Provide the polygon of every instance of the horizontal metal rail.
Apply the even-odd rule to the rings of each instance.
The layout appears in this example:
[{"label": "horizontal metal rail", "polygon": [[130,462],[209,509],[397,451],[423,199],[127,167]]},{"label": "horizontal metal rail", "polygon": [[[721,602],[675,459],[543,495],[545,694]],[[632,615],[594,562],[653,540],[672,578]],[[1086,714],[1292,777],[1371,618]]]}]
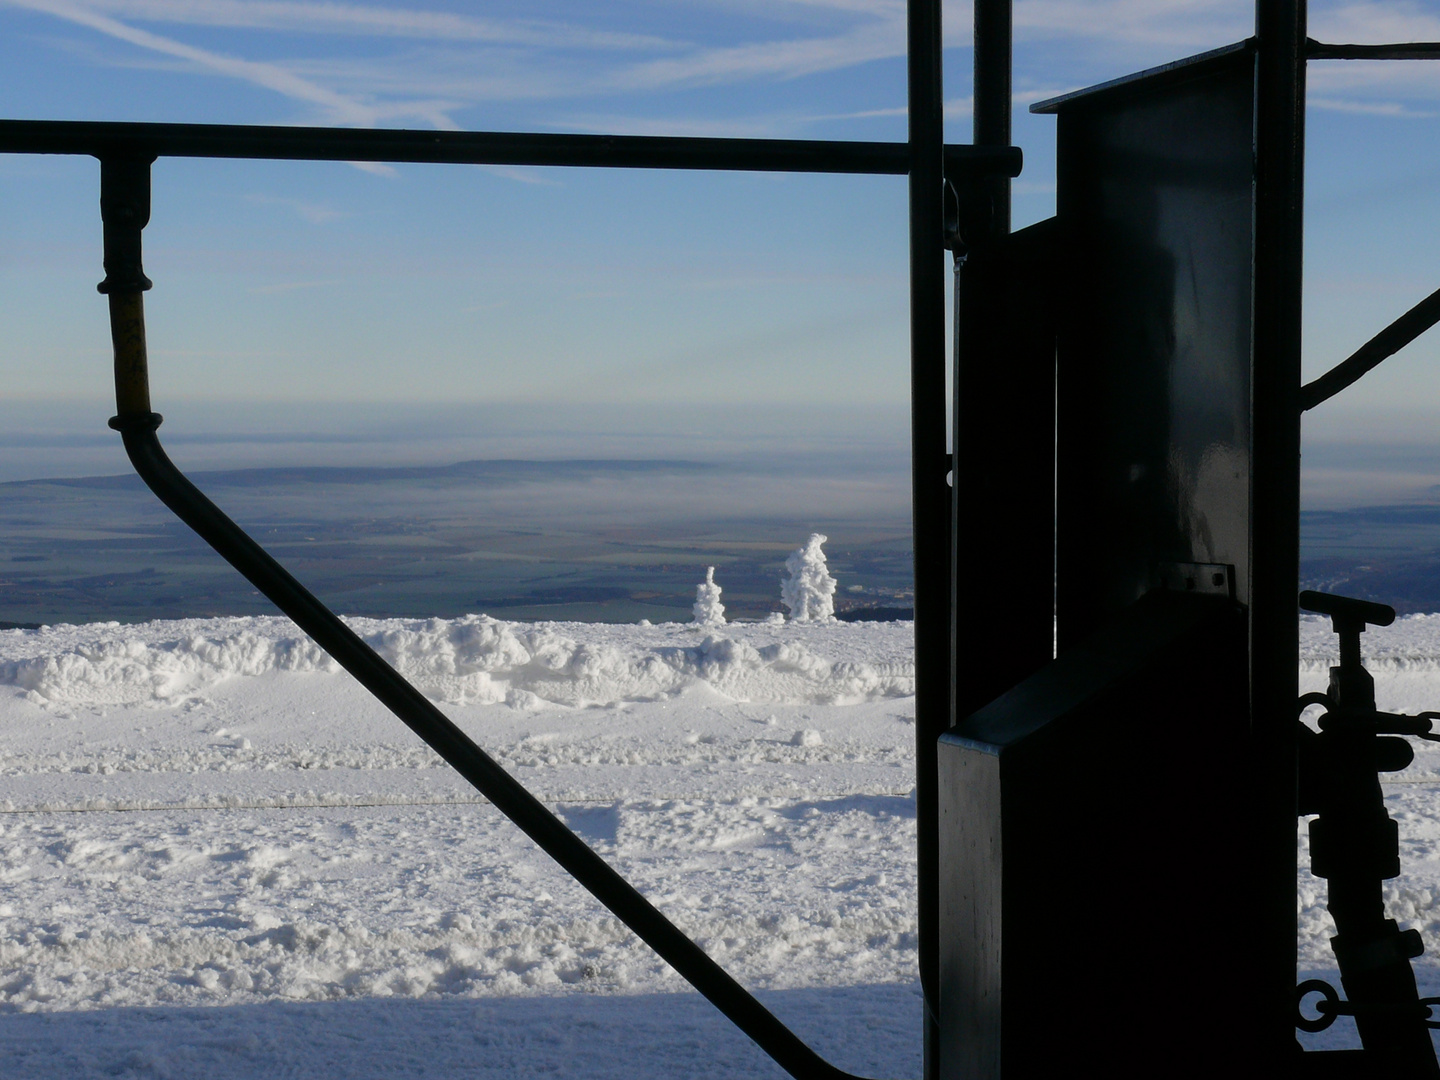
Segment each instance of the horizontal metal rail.
[{"label": "horizontal metal rail", "polygon": [[1324,60],[1413,60],[1440,59],[1440,43],[1426,42],[1387,44],[1329,44],[1310,39],[1307,43],[1306,54],[1307,59]]},{"label": "horizontal metal rail", "polygon": [[[0,153],[88,155],[98,157],[266,159],[498,165],[902,175],[910,172],[911,156],[908,143],[487,132],[107,122],[0,120]],[[1017,147],[981,147],[954,144],[945,146],[945,172],[953,181],[982,176],[1018,176],[1023,156]]]}]

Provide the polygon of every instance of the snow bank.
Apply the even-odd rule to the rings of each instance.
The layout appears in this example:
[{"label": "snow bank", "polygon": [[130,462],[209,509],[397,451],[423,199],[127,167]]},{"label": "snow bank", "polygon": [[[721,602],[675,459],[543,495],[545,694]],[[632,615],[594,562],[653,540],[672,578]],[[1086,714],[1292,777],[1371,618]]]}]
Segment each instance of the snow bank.
[{"label": "snow bank", "polygon": [[[348,620],[368,643],[437,702],[466,705],[504,704],[521,709],[552,705],[578,707],[664,700],[705,686],[731,700],[781,704],[847,704],[911,695],[914,688],[912,623],[875,624],[862,634],[857,625],[826,621],[834,593],[817,582],[824,572],[823,535],[792,556],[797,575],[786,586],[792,621],[706,626],[507,622],[478,614],[451,620]],[[172,705],[199,698],[224,681],[283,673],[341,675],[339,666],[286,618],[256,617],[158,622],[132,626],[111,623],[0,632],[0,687],[11,687],[36,704],[55,706]],[[1440,613],[1400,617],[1391,627],[1370,629],[1361,639],[1366,663],[1377,675],[1419,676],[1440,671]],[[1307,688],[1338,662],[1337,641],[1325,616],[1301,617],[1300,675]],[[717,584],[706,611],[721,609]]]},{"label": "snow bank", "polygon": [[[696,629],[567,623],[516,624],[474,614],[453,620],[351,620],[351,624],[382,656],[434,700],[455,704],[505,704],[521,709],[552,705],[578,707],[661,700],[704,686],[732,700],[800,704],[846,704],[914,693],[913,627],[899,622],[863,635],[845,624],[816,627],[753,625],[709,632],[695,641]],[[152,623],[128,628],[115,624],[0,632],[0,685],[13,686],[31,701],[45,706],[171,704],[200,696],[222,681],[281,672],[336,674],[339,666],[285,618],[251,618]]]},{"label": "snow bank", "polygon": [[697,586],[696,599],[692,609],[695,624],[706,626],[720,626],[725,624],[724,607],[720,601],[721,587],[714,582],[714,573],[715,567],[707,567],[706,580]]},{"label": "snow bank", "polygon": [[811,535],[806,545],[787,557],[786,566],[790,576],[782,582],[782,602],[790,609],[792,621],[825,621],[834,617],[834,596],[837,586],[836,579],[829,574],[822,545],[829,537],[816,533]]},{"label": "snow bank", "polygon": [[[1414,614],[1399,617],[1390,627],[1371,627],[1361,637],[1361,648],[1366,666],[1375,673],[1428,672],[1440,671],[1440,614]],[[1302,615],[1300,639],[1301,672],[1305,674],[1328,674],[1328,667],[1339,662],[1338,637],[1333,633],[1329,616]]]},{"label": "snow bank", "polygon": [[[194,633],[159,643],[117,628],[111,633],[97,633],[68,648],[14,660],[0,659],[0,684],[16,686],[38,701],[112,705],[132,704],[148,700],[166,702],[187,697],[228,676],[257,676],[272,671],[339,671],[338,666],[306,636],[275,637],[262,631],[245,630],[221,636]],[[48,631],[31,632],[43,640]],[[62,627],[57,645],[67,637]]]}]

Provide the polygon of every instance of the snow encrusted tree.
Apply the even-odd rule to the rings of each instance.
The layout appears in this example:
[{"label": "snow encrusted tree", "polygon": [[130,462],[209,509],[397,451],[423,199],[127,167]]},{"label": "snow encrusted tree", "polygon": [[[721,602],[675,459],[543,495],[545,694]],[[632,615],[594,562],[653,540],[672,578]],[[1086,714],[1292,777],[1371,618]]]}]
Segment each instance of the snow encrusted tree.
[{"label": "snow encrusted tree", "polygon": [[786,567],[790,576],[782,582],[782,602],[789,608],[792,621],[826,621],[834,618],[834,596],[837,586],[836,579],[829,574],[822,545],[829,537],[816,533],[811,535],[806,545],[787,556]]},{"label": "snow encrusted tree", "polygon": [[714,566],[707,567],[706,580],[697,585],[695,602],[692,609],[695,624],[706,626],[725,625],[724,608],[720,601],[721,587],[714,582]]}]

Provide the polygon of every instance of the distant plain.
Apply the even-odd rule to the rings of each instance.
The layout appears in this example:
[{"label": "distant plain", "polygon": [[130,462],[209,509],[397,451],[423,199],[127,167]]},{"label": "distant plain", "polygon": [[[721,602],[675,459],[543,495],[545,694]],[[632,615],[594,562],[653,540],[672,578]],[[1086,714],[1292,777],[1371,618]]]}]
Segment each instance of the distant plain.
[{"label": "distant plain", "polygon": [[[608,459],[532,461],[469,461],[447,466],[272,468],[196,472],[194,480],[316,594],[344,615],[446,617],[482,612],[505,618],[623,622],[688,620],[697,584],[713,564],[729,617],[758,619],[778,609],[785,557],[816,530],[824,534],[843,609],[912,606],[907,483],[903,474],[848,480],[697,461]],[[0,622],[30,624],[272,613],[271,605],[164,508],[133,475],[19,481],[0,485]]]},{"label": "distant plain", "polygon": [[[504,618],[619,622],[689,620],[696,585],[713,564],[729,618],[759,619],[779,609],[785,557],[815,531],[824,533],[841,613],[901,617],[913,606],[908,443],[904,410],[769,409],[708,406],[688,412],[546,407],[425,408],[256,404],[242,410],[185,404],[160,432],[179,465],[322,599],[344,614],[380,617],[447,617],[483,612]],[[0,521],[0,623],[43,624],[270,613],[273,608],[146,492],[103,423],[107,402],[78,407],[0,402]],[[1440,454],[1427,421],[1389,428],[1365,418],[1307,436],[1303,477],[1301,584],[1389,603],[1402,612],[1440,611]]]}]

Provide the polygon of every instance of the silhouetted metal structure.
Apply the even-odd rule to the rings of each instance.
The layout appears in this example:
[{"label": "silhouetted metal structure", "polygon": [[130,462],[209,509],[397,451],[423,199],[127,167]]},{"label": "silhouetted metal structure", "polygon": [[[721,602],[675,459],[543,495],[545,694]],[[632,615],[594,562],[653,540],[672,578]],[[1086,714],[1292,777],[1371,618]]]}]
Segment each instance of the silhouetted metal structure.
[{"label": "silhouetted metal structure", "polygon": [[1382,882],[1400,875],[1399,829],[1386,811],[1377,772],[1398,771],[1411,763],[1415,752],[1402,735],[1440,740],[1430,729],[1439,712],[1411,716],[1381,713],[1375,707],[1374,681],[1361,662],[1360,636],[1369,624],[1384,626],[1394,622],[1395,610],[1383,605],[1306,591],[1299,596],[1302,608],[1330,616],[1340,640],[1340,664],[1331,668],[1328,691],[1301,696],[1300,707],[1323,706],[1317,732],[1298,724],[1299,812],[1318,815],[1309,825],[1312,874],[1328,881],[1328,906],[1338,932],[1332,943],[1349,1001],[1344,1003],[1324,980],[1308,980],[1297,988],[1297,1008],[1312,991],[1321,995],[1314,1021],[1301,1014],[1296,1024],[1306,1031],[1324,1030],[1342,1012],[1352,1015],[1363,1040],[1371,1073],[1413,1076],[1440,1076],[1429,1031],[1431,1008],[1440,998],[1420,1000],[1410,960],[1425,951],[1418,929],[1400,930],[1395,920],[1384,917]]},{"label": "silhouetted metal structure", "polygon": [[[141,236],[150,214],[150,165],[165,156],[908,174],[910,210],[920,975],[925,999],[925,1078],[1268,1075],[1438,1075],[1426,1030],[1431,1002],[1418,1000],[1408,962],[1419,944],[1376,911],[1376,888],[1397,860],[1373,773],[1401,759],[1393,734],[1427,734],[1431,718],[1377,714],[1359,658],[1357,630],[1389,610],[1323,596],[1306,602],[1334,615],[1344,643],[1320,735],[1296,726],[1299,417],[1440,320],[1440,300],[1431,296],[1330,374],[1302,389],[1299,381],[1305,60],[1429,58],[1440,45],[1326,46],[1307,39],[1304,0],[1259,0],[1253,39],[1037,106],[1058,116],[1058,216],[1012,234],[1009,183],[1022,161],[1010,142],[1011,0],[975,0],[974,145],[943,144],[940,2],[909,0],[909,142],[878,143],[0,121],[0,152],[86,154],[100,159],[106,279],[115,353],[116,427],[139,474],[166,504],[796,1078],[846,1076],[813,1053],[181,475],[161,449],[148,385]],[[1329,877],[1347,1003],[1325,984],[1299,987],[1319,1015],[1295,1017],[1294,830],[1298,810],[1319,812],[1315,873]],[[1293,1028],[1316,1029],[1346,1011],[1359,1021],[1364,1051],[1298,1056]],[[945,260],[955,258],[954,446],[945,446]],[[1206,913],[1181,975],[1172,972],[1169,908],[1180,901]],[[1046,938],[1051,883],[1069,886],[1065,941]],[[1205,1008],[1211,1029],[1181,1043],[1176,1014]]]},{"label": "silhouetted metal structure", "polygon": [[[1057,218],[1011,234],[981,190],[956,198],[957,312],[954,614],[955,726],[939,740],[940,857],[939,1062],[943,1077],[1305,1075],[1439,1075],[1407,959],[1418,946],[1380,913],[1376,856],[1361,857],[1378,835],[1373,757],[1364,753],[1341,779],[1312,781],[1330,794],[1325,815],[1355,822],[1342,871],[1331,879],[1332,912],[1352,926],[1335,942],[1351,1003],[1325,996],[1321,1011],[1362,1014],[1363,1051],[1299,1055],[1294,1037],[1296,764],[1314,773],[1323,754],[1297,760],[1297,625],[1300,414],[1356,379],[1437,321],[1440,303],[1429,298],[1328,375],[1301,390],[1300,353],[1305,62],[1310,59],[1434,57],[1437,46],[1326,46],[1307,38],[1304,0],[1259,0],[1253,39],[1033,106],[1057,117]],[[976,131],[1001,129],[982,115],[1003,81],[977,46]],[[1202,1000],[1220,1003],[1214,1029],[1182,1040],[1176,1012]],[[1188,930],[1183,966],[1167,941],[1172,906],[1204,912]],[[1067,882],[1064,941],[1047,940],[1055,882]],[[1363,718],[1350,720],[1352,742],[1376,736],[1373,697]],[[977,4],[977,34],[995,23],[1004,4]],[[1390,730],[1429,731],[1428,719]]]},{"label": "silhouetted metal structure", "polygon": [[[167,457],[156,434],[162,418],[151,409],[143,293],[153,285],[143,272],[141,236],[150,218],[150,168],[157,155],[433,161],[824,172],[915,173],[916,147],[896,144],[443,133],[306,131],[185,125],[0,122],[0,151],[87,153],[100,159],[105,278],[98,288],[110,301],[117,411],[110,425],[120,432],[132,464],[155,494],[380,700],[791,1074],[798,1077],[847,1076],[814,1053],[390,666],[186,479]],[[1020,154],[1012,148],[944,147],[936,126],[925,171],[934,187],[934,263],[943,270],[940,217],[944,179],[964,186],[976,175],[1019,172]],[[915,370],[939,386],[927,398],[940,406],[920,415],[915,438],[930,454],[929,482],[944,484],[944,291],[926,307],[922,297],[916,299],[916,325],[937,324],[937,335]],[[933,518],[945,523],[942,493],[930,490],[922,527],[934,533]],[[931,564],[947,567],[944,538],[927,549]],[[939,657],[944,662],[943,607],[932,606],[926,616],[941,625]],[[946,681],[932,671],[928,684],[944,705]]]}]

